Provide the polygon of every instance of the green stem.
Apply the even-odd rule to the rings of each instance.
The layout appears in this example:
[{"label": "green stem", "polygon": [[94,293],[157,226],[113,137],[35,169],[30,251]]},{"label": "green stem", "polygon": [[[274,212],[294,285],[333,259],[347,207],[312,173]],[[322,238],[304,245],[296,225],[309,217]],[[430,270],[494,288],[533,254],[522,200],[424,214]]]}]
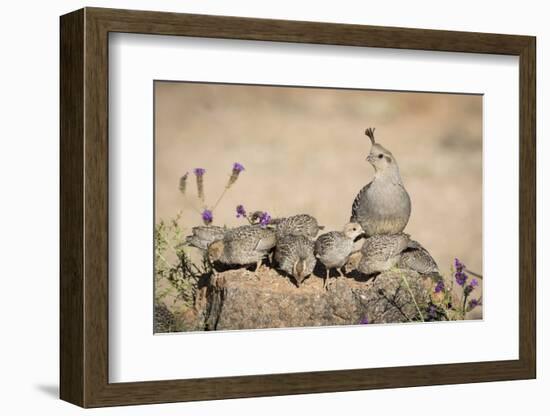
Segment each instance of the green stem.
[{"label": "green stem", "polygon": [[162,254],[158,253],[157,252],[157,256],[164,262],[167,267],[171,268],[172,266],[172,265],[168,263],[168,262]]},{"label": "green stem", "polygon": [[469,295],[466,295],[464,292],[463,294],[463,299],[462,312],[462,316],[463,320],[465,320],[466,310],[466,306],[467,300]]},{"label": "green stem", "polygon": [[402,272],[401,274],[400,272],[401,277],[404,282],[407,289],[412,299],[417,310],[419,316],[422,322],[424,322],[425,321],[418,305],[410,287],[407,280]]}]

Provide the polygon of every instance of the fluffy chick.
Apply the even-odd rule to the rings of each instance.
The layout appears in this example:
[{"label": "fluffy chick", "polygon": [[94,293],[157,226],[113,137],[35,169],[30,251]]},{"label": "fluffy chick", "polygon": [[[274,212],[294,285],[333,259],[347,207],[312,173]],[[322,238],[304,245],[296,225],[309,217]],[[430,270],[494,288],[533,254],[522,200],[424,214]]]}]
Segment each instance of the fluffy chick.
[{"label": "fluffy chick", "polygon": [[265,258],[276,243],[276,236],[274,231],[260,226],[247,225],[228,230],[224,233],[223,238],[210,243],[207,251],[209,260],[213,264],[217,262],[227,265],[233,265],[246,266],[256,263],[256,272]]},{"label": "fluffy chick", "polygon": [[391,235],[378,235],[372,236],[366,239],[361,250],[362,257],[358,264],[357,269],[361,272],[368,275],[374,273],[378,273],[389,270],[397,265],[400,259],[401,254],[407,247],[410,241],[409,235],[403,233]]},{"label": "fluffy chick", "polygon": [[217,240],[223,239],[224,235],[227,230],[226,228],[217,226],[198,226],[192,228],[192,235],[186,236],[185,240],[185,244],[198,248],[202,250],[207,250],[209,244]]},{"label": "fluffy chick", "polygon": [[421,244],[414,240],[410,240],[405,250],[401,253],[398,265],[399,268],[413,270],[424,275],[439,275],[439,270],[437,264],[433,258],[425,248]]},{"label": "fluffy chick", "polygon": [[275,261],[277,262],[278,268],[294,278],[298,288],[304,280],[313,272],[317,261],[314,254],[314,242],[307,237],[300,235],[294,235],[288,234],[278,238],[274,256]]},{"label": "fluffy chick", "polygon": [[344,276],[340,268],[346,264],[353,249],[354,241],[359,235],[363,234],[363,230],[360,224],[356,223],[349,223],[344,226],[343,231],[334,231],[323,234],[318,237],[315,243],[315,255],[320,262],[323,263],[326,269],[326,275],[324,281],[324,287],[326,290],[331,269],[335,268],[341,277]]}]

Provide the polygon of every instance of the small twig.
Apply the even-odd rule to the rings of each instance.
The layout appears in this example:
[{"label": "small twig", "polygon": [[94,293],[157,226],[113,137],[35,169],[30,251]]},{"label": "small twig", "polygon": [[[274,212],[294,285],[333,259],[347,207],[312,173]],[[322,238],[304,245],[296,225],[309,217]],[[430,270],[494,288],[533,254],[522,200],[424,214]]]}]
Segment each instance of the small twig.
[{"label": "small twig", "polygon": [[230,187],[226,186],[220,195],[218,199],[214,205],[212,209],[212,211],[214,211],[226,193],[229,188]]},{"label": "small twig", "polygon": [[173,266],[159,253],[157,253],[157,256],[164,262],[167,267],[171,268]]},{"label": "small twig", "polygon": [[483,279],[483,276],[480,274],[474,272],[466,268],[464,268],[465,271],[470,274],[478,278]]},{"label": "small twig", "polygon": [[[385,293],[381,293],[381,294],[386,301],[396,308],[401,315],[410,322],[413,322],[411,318],[406,314],[404,313],[402,309],[397,303],[397,302],[387,297]],[[396,291],[396,296],[399,290],[399,286]]]}]

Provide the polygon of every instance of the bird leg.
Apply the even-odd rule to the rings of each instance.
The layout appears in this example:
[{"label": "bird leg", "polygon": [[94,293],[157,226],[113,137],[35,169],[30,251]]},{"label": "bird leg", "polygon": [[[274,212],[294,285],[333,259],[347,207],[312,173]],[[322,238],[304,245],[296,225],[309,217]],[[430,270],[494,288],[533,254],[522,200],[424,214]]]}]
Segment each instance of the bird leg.
[{"label": "bird leg", "polygon": [[216,286],[217,281],[219,276],[217,271],[213,266],[211,270],[210,283],[212,286]]},{"label": "bird leg", "polygon": [[328,268],[326,268],[326,273],[324,281],[323,288],[326,290],[328,290],[328,280],[330,276],[330,269]]},{"label": "bird leg", "polygon": [[337,272],[339,273],[339,278],[345,279],[345,274],[342,272],[341,268],[337,268]]},{"label": "bird leg", "polygon": [[256,265],[255,272],[258,272],[262,265],[263,260],[261,259],[259,260],[258,260]]}]

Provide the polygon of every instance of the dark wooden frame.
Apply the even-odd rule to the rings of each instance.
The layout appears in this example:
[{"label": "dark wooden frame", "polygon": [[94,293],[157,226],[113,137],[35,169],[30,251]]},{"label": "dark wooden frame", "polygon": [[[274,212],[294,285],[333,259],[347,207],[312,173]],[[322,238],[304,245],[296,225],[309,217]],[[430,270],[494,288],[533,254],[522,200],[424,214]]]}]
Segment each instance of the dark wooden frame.
[{"label": "dark wooden frame", "polygon": [[[61,110],[61,159],[60,334],[60,395],[63,400],[85,407],[89,407],[344,391],[536,378],[536,256],[536,147],[535,138],[536,88],[536,38],[526,36],[443,31],[200,15],[90,8],[85,8],[63,16],[60,20]],[[281,374],[126,383],[108,383],[108,36],[109,32],[119,32],[304,43],[512,55],[519,56],[520,73],[519,134],[520,173],[519,332],[519,360]]]}]

